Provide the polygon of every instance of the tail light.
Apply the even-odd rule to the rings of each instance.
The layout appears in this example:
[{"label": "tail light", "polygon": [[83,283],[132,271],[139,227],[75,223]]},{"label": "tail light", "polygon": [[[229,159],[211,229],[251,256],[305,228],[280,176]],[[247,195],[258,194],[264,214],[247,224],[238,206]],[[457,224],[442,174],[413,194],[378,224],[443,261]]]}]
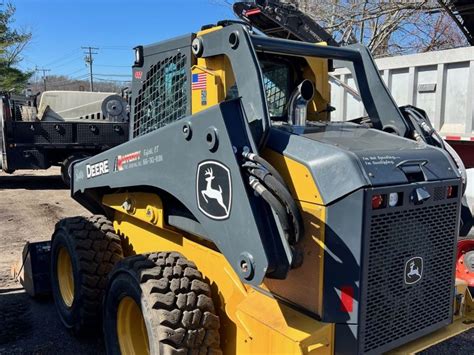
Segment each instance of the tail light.
[{"label": "tail light", "polygon": [[386,195],[378,194],[372,196],[372,208],[375,209],[379,209],[385,207],[386,203]]}]

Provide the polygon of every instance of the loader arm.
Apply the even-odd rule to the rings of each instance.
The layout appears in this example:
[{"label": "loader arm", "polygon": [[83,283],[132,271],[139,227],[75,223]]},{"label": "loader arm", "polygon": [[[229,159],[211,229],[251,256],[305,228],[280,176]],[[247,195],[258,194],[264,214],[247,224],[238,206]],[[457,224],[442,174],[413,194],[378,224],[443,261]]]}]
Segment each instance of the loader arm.
[{"label": "loader arm", "polygon": [[[102,195],[115,189],[147,187],[170,195],[186,208],[186,213],[192,216],[185,223],[190,232],[205,236],[217,246],[244,281],[253,284],[260,284],[265,275],[283,279],[290,270],[294,257],[287,242],[280,234],[274,217],[267,205],[255,196],[247,177],[241,168],[242,163],[241,156],[244,151],[259,154],[266,144],[271,127],[261,70],[256,53],[276,53],[352,61],[367,109],[375,126],[403,124],[400,114],[382,82],[368,51],[361,47],[341,48],[320,46],[294,41],[267,38],[249,34],[245,26],[235,24],[192,39],[192,49],[198,57],[213,58],[219,55],[225,55],[230,61],[238,90],[238,99],[225,101],[208,109],[169,124],[150,133],[135,137],[129,142],[74,166],[73,195],[78,201],[96,211],[101,212]],[[196,203],[197,182],[200,162],[212,160],[222,162],[230,172],[233,198],[229,216],[217,220],[200,211]],[[141,160],[132,168],[122,172],[117,162],[130,155],[140,152]],[[134,69],[135,73],[150,71],[152,63]],[[146,114],[150,109],[135,104],[132,116],[140,110]],[[130,134],[140,134],[137,118]],[[135,95],[140,98],[140,82],[136,80]],[[251,271],[246,267],[242,269],[243,264],[251,266]],[[149,160],[154,163],[145,165]],[[242,219],[248,222],[242,225]]]}]

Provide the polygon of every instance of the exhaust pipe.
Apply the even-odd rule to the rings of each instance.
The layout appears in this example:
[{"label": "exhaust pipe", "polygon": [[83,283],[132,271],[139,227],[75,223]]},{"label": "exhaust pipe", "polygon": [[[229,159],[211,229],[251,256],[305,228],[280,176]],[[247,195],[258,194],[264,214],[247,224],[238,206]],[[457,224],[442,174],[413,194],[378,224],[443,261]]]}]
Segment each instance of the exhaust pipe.
[{"label": "exhaust pipe", "polygon": [[305,80],[300,83],[291,96],[289,101],[288,112],[288,124],[298,126],[305,126],[307,118],[307,107],[309,102],[313,99],[315,90],[313,83],[309,80]]}]

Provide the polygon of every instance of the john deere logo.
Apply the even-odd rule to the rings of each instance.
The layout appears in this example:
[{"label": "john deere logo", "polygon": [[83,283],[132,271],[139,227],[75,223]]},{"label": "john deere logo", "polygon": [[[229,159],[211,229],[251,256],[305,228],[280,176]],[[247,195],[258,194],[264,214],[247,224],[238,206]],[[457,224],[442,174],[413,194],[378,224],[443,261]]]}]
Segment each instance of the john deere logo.
[{"label": "john deere logo", "polygon": [[414,284],[416,283],[422,279],[423,271],[423,259],[420,257],[413,257],[406,262],[405,267],[405,284],[409,285]]},{"label": "john deere logo", "polygon": [[198,165],[196,180],[196,189],[198,208],[207,216],[213,219],[220,220],[228,218],[230,213],[232,196],[231,185],[231,177],[229,169],[224,165],[216,161],[205,161]]}]

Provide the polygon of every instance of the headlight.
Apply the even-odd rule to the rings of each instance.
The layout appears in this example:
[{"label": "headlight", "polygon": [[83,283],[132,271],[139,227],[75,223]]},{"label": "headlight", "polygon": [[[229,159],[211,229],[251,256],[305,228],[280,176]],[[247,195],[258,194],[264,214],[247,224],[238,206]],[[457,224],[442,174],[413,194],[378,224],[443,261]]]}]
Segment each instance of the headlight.
[{"label": "headlight", "polygon": [[144,59],[143,46],[138,46],[134,48],[135,54],[135,59],[134,66],[137,67],[142,67],[144,62]]},{"label": "headlight", "polygon": [[399,199],[399,194],[397,193],[390,193],[389,195],[389,199],[388,203],[390,207],[394,207],[398,205]]}]

